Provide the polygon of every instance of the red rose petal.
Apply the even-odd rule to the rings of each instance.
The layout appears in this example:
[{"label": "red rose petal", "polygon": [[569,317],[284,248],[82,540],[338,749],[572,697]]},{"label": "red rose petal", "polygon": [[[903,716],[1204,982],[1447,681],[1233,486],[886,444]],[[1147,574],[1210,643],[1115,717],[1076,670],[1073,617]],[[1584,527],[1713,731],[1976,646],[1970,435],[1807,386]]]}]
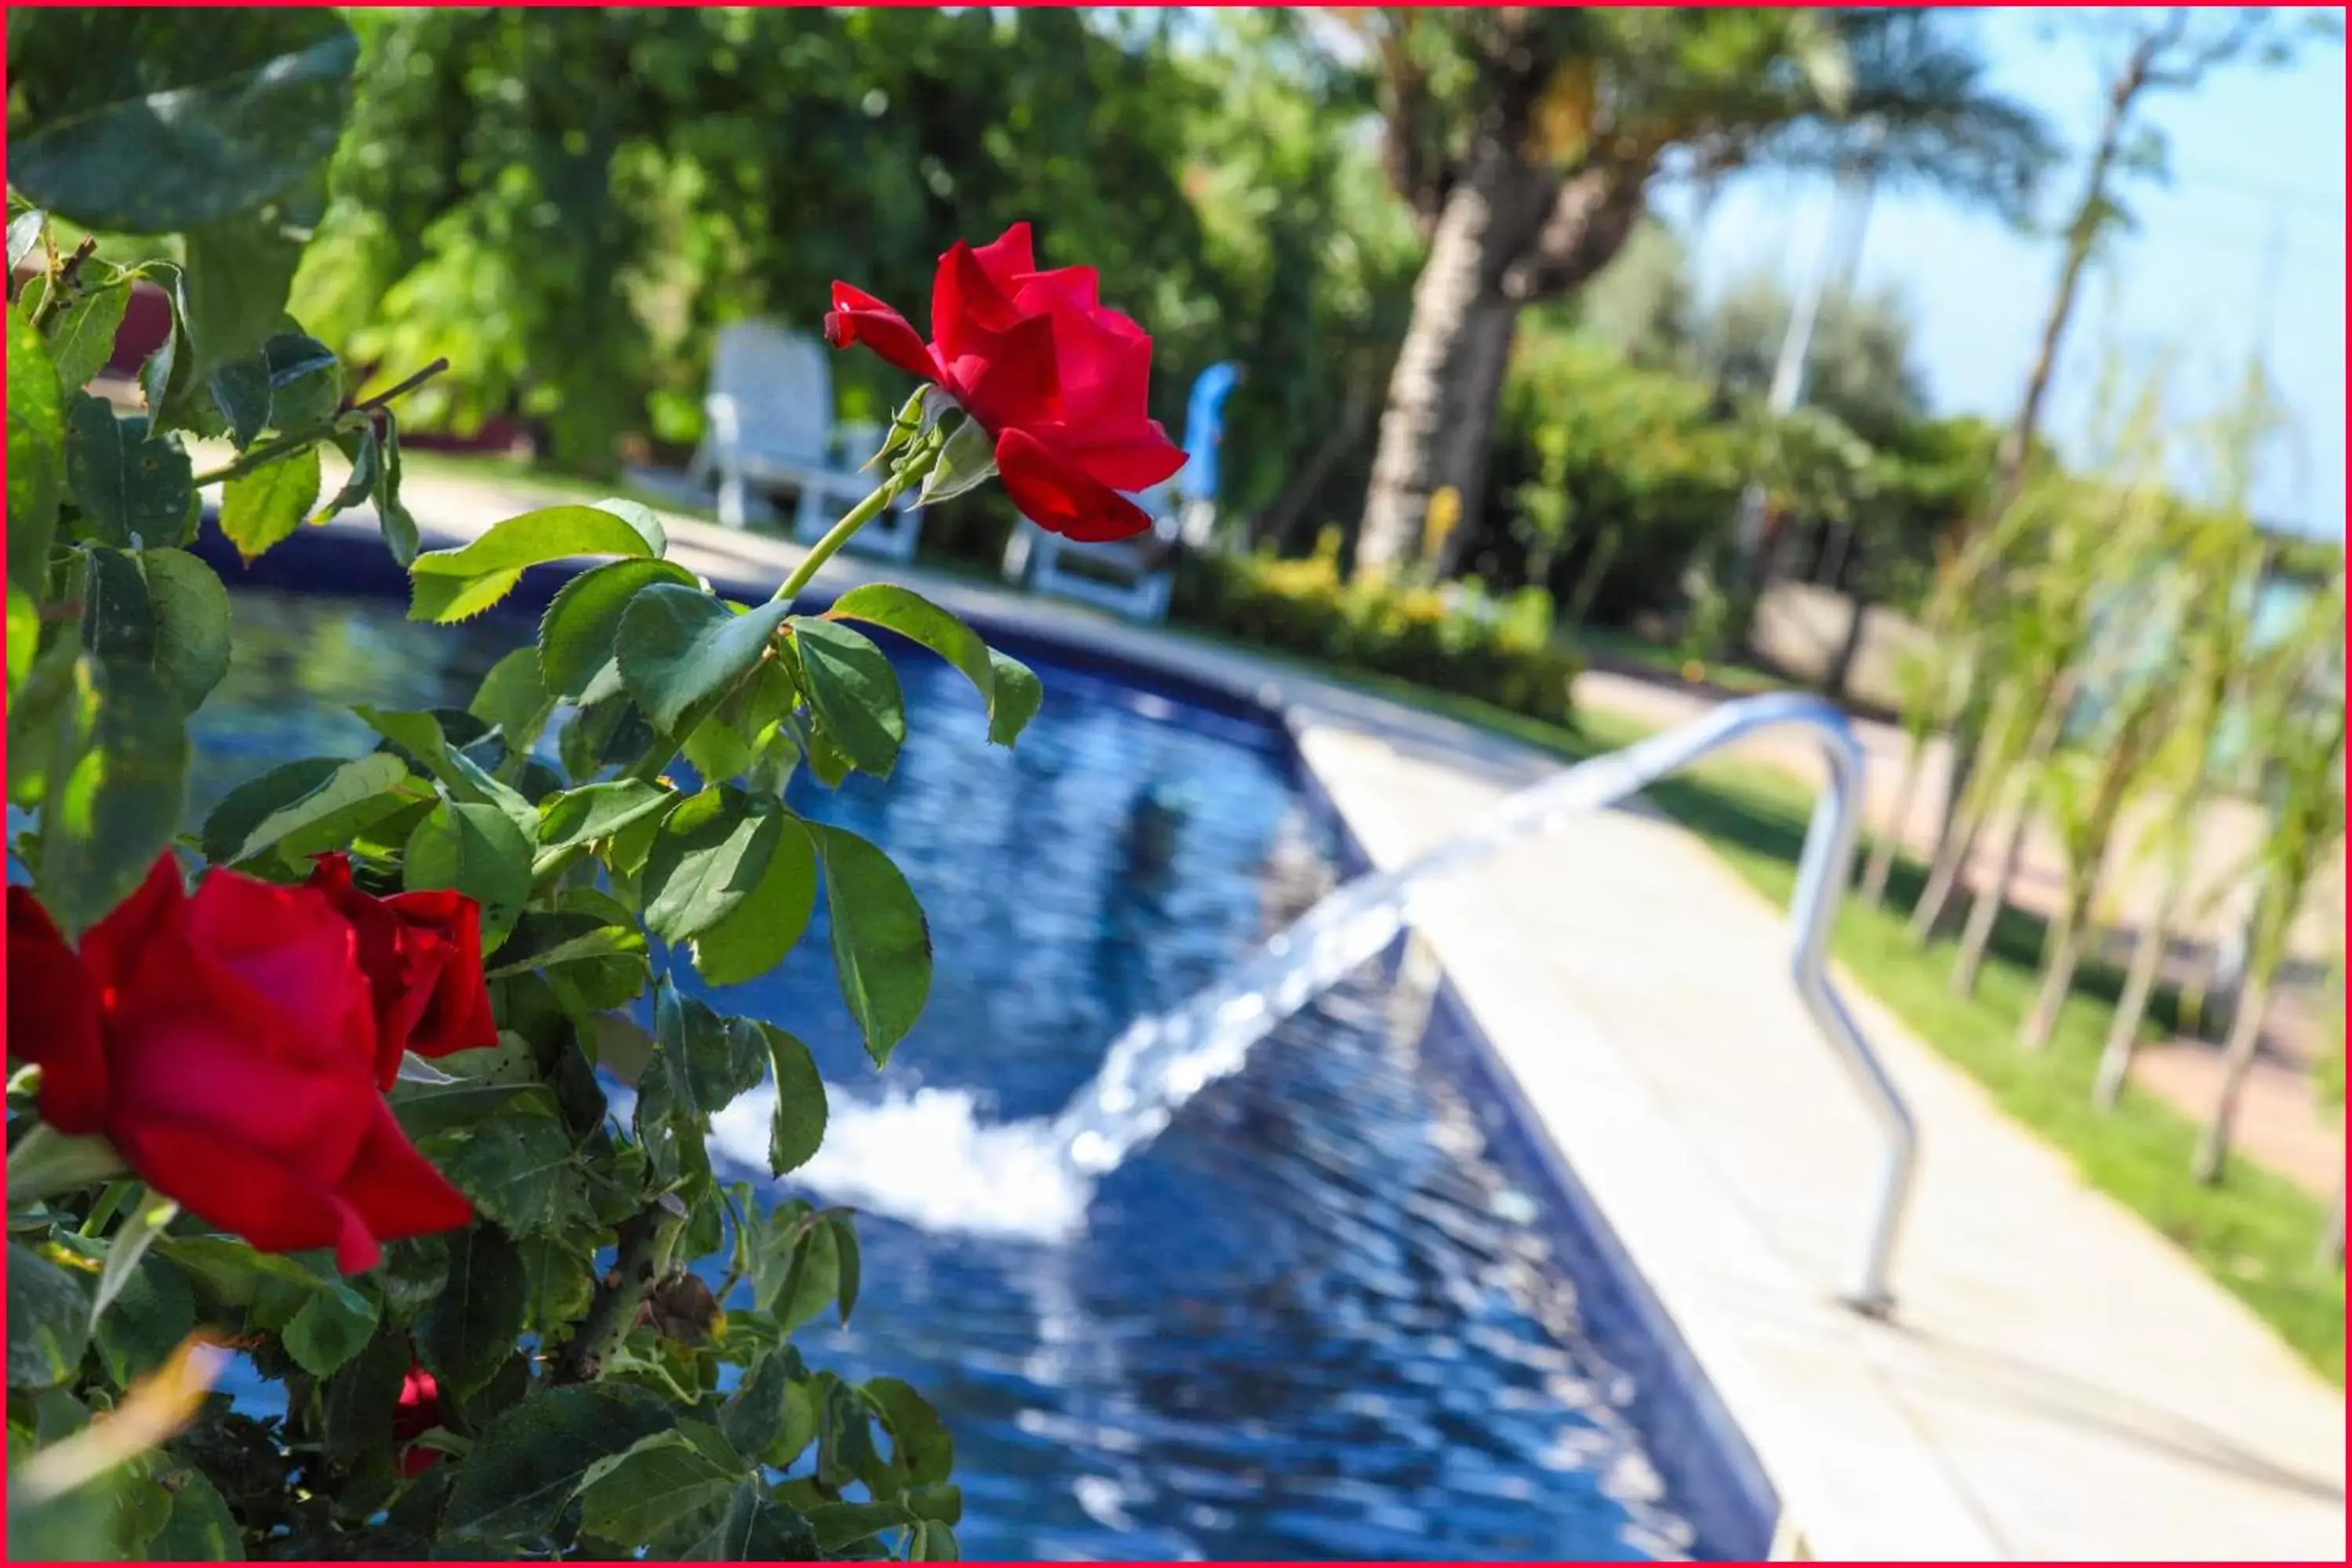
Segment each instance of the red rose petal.
[{"label": "red rose petal", "polygon": [[862,342],[891,365],[929,382],[940,382],[942,373],[929,346],[901,314],[883,301],[847,284],[836,281],[833,286],[833,309],[825,318],[824,331],[827,342],[837,349]]},{"label": "red rose petal", "polygon": [[64,1132],[81,1136],[100,1132],[104,1127],[108,1093],[107,1064],[102,1041],[100,994],[79,955],[67,943],[50,918],[28,889],[14,887],[7,889],[7,1047],[12,1057],[42,1066],[40,1110],[44,1121]]},{"label": "red rose petal", "polygon": [[1079,542],[1098,542],[1130,537],[1150,530],[1151,519],[1132,502],[1020,429],[1011,429],[1001,434],[996,449],[1000,475],[1010,496],[1024,513],[1044,529]]}]

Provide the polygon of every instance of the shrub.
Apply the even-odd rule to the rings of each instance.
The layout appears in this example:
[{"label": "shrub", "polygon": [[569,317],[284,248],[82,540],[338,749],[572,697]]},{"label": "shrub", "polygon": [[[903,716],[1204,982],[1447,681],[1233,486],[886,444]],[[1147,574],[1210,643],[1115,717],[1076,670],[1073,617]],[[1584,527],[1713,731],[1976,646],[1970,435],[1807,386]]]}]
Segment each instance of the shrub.
[{"label": "shrub", "polygon": [[1440,587],[1393,582],[1348,582],[1340,576],[1337,536],[1327,533],[1311,557],[1284,561],[1265,552],[1243,556],[1189,555],[1178,572],[1174,611],[1179,619],[1251,643],[1395,677],[1485,701],[1542,721],[1565,724],[1572,716],[1571,687],[1582,666],[1574,653],[1552,641],[1549,597],[1532,588],[1498,604],[1471,584]]}]

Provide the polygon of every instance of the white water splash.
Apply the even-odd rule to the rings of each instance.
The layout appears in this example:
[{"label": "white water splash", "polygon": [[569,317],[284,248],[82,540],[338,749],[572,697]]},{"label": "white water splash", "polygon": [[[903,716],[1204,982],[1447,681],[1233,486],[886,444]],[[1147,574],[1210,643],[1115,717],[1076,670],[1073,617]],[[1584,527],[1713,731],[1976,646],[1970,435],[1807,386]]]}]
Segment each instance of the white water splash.
[{"label": "white water splash", "polygon": [[[1041,1119],[990,1123],[982,1119],[980,1100],[971,1090],[926,1088],[866,1100],[828,1085],[828,1123],[819,1154],[787,1179],[835,1202],[892,1217],[926,1230],[1053,1243],[1066,1241],[1082,1230],[1094,1184],[1071,1165],[1050,1121]],[[764,1176],[774,1092],[772,1082],[740,1098],[714,1119],[710,1144],[714,1158]]]},{"label": "white water splash", "polygon": [[[1694,739],[1725,723],[1721,710],[1708,721],[1580,764],[1509,797],[1478,824],[1398,869],[1359,877],[1324,898],[1221,980],[1171,1012],[1136,1021],[1110,1046],[1099,1073],[1054,1118],[987,1124],[971,1091],[926,1089],[866,1101],[829,1088],[829,1121],[820,1154],[789,1179],[826,1197],[933,1230],[1057,1243],[1080,1233],[1097,1181],[1155,1139],[1201,1089],[1244,1066],[1249,1051],[1286,1018],[1386,949],[1412,917],[1417,901],[1451,874],[1510,843],[1547,832],[1568,818],[1629,794],[1665,759],[1704,747]],[[765,1172],[772,1085],[741,1098],[713,1121],[713,1154],[751,1173]]]}]

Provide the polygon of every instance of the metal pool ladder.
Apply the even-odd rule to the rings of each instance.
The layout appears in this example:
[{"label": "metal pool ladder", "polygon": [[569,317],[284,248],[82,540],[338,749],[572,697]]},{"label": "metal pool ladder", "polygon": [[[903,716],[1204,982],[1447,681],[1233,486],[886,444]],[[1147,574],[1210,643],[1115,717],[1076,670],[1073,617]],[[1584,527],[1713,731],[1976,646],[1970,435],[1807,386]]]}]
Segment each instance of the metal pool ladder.
[{"label": "metal pool ladder", "polygon": [[1858,829],[1864,757],[1847,716],[1825,700],[1800,694],[1771,694],[1728,701],[1692,721],[1581,763],[1507,800],[1475,836],[1488,845],[1566,809],[1589,809],[1619,802],[1641,788],[1756,731],[1788,726],[1811,731],[1818,741],[1828,770],[1828,786],[1815,803],[1801,851],[1790,908],[1790,973],[1800,995],[1881,1127],[1885,1143],[1865,1236],[1845,1305],[1872,1317],[1885,1316],[1893,1305],[1887,1273],[1916,1173],[1917,1132],[1910,1111],[1826,974],[1827,948],[1852,866]]}]

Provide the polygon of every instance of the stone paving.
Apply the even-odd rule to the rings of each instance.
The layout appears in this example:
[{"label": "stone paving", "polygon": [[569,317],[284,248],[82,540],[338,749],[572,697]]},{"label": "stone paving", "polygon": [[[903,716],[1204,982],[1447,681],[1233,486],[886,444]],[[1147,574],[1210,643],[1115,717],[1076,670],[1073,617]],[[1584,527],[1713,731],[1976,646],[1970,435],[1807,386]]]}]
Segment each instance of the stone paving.
[{"label": "stone paving", "polygon": [[[1579,1179],[1614,1229],[1782,1499],[1785,1545],[1817,1558],[2336,1559],[2345,1552],[2345,1403],[2238,1303],[2144,1224],[2100,1194],[1848,981],[1844,992],[1919,1121],[1923,1173],[1895,1267],[1893,1319],[1872,1322],[1835,1303],[1859,1242],[1877,1149],[1872,1124],[1789,986],[1781,912],[1765,905],[1688,835],[1640,807],[1600,813],[1466,874],[1418,927]],[[1552,771],[1554,761],[1480,731],[1071,607],[892,568],[949,607],[1220,681],[1282,707],[1307,763],[1376,863],[1397,864],[1507,791]],[[406,493],[430,531],[468,533],[546,496],[415,473]],[[677,521],[672,554],[698,570],[778,581],[798,552],[776,542]],[[837,586],[886,574],[838,560],[819,579]]]}]

